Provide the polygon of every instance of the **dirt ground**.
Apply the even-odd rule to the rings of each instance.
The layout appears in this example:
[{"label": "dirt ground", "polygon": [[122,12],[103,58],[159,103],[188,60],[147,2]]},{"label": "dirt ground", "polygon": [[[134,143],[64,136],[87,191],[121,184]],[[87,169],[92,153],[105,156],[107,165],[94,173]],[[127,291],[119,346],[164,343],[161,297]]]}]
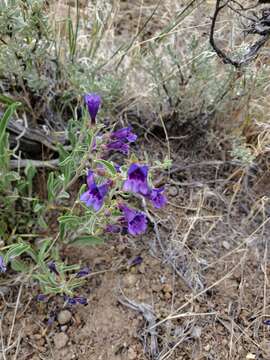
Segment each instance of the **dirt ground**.
[{"label": "dirt ground", "polygon": [[[266,204],[245,204],[241,188],[236,191],[235,184],[240,184],[241,176],[230,182],[229,175],[233,173],[231,166],[217,159],[205,158],[195,163],[191,157],[188,162],[185,148],[171,154],[178,158],[179,172],[175,170],[166,180],[169,203],[167,209],[155,214],[157,228],[152,227],[141,239],[112,237],[102,246],[85,249],[66,247],[61,254],[70,263],[79,261],[93,270],[80,294],[88,298],[88,305],[63,308],[63,301],[55,297],[44,303],[37,303],[33,298],[37,288],[21,288],[15,283],[12,288],[1,287],[1,338],[5,347],[10,349],[2,359],[78,359],[82,360],[183,359],[248,359],[270,359],[270,328],[266,321],[270,318],[268,292],[268,279],[269,273],[267,235],[269,230]],[[257,174],[251,183],[250,194],[254,196],[263,176]],[[68,310],[67,320],[58,322],[64,310]],[[154,139],[144,145],[157,149]],[[160,154],[156,151],[155,156],[161,156],[164,144],[160,143]],[[48,326],[48,320],[53,313],[56,317]],[[131,265],[140,256],[141,264]],[[260,185],[260,192],[265,193]]]}]

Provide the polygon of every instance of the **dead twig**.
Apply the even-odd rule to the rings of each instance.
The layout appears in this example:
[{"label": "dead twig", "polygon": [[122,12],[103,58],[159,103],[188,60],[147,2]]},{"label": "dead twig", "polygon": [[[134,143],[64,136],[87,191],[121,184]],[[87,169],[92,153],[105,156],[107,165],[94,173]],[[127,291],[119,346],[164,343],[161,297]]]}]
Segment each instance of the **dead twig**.
[{"label": "dead twig", "polygon": [[150,334],[150,348],[151,358],[156,359],[159,352],[158,347],[157,336],[157,332],[155,328],[156,322],[156,316],[153,309],[152,308],[149,304],[142,303],[138,303],[129,299],[124,295],[123,291],[121,291],[123,298],[118,298],[119,303],[124,306],[131,308],[133,310],[138,312],[142,314],[147,323],[148,327],[145,332]]}]

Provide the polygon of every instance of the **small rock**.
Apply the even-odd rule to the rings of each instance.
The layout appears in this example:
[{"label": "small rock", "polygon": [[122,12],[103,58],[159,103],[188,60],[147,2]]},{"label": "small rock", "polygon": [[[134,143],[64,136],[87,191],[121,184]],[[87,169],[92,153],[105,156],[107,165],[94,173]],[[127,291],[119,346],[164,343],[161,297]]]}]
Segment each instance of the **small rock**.
[{"label": "small rock", "polygon": [[60,312],[59,313],[57,317],[57,319],[60,325],[64,325],[68,323],[71,320],[72,316],[71,312],[67,310],[64,310]]},{"label": "small rock", "polygon": [[230,246],[229,242],[225,241],[222,242],[223,247],[227,250],[229,250],[231,246]]},{"label": "small rock", "polygon": [[129,360],[133,360],[137,359],[137,354],[133,348],[129,348],[127,354],[127,356]]},{"label": "small rock", "polygon": [[168,189],[168,194],[173,197],[177,196],[178,194],[178,188],[175,186],[170,186]]},{"label": "small rock", "polygon": [[167,292],[164,294],[165,299],[169,300],[170,298],[171,300],[171,293]]},{"label": "small rock", "polygon": [[135,285],[137,281],[136,275],[132,274],[127,274],[124,279],[124,281],[126,286],[130,286],[131,287]]},{"label": "small rock", "polygon": [[164,284],[162,287],[163,292],[166,293],[172,293],[172,289],[171,285],[167,284]]},{"label": "small rock", "polygon": [[256,359],[256,355],[251,353],[249,353],[246,355],[246,359],[249,360],[255,360]]},{"label": "small rock", "polygon": [[10,288],[6,286],[0,286],[0,294],[4,296],[7,296],[9,294],[10,290]]},{"label": "small rock", "polygon": [[68,326],[66,325],[62,325],[61,328],[60,328],[62,332],[66,332],[68,328]]},{"label": "small rock", "polygon": [[54,342],[55,346],[57,349],[61,349],[66,346],[67,343],[69,339],[67,335],[64,333],[63,332],[55,334],[54,338]]},{"label": "small rock", "polygon": [[202,329],[201,327],[197,326],[195,326],[192,331],[192,336],[195,338],[199,338],[201,337]]}]

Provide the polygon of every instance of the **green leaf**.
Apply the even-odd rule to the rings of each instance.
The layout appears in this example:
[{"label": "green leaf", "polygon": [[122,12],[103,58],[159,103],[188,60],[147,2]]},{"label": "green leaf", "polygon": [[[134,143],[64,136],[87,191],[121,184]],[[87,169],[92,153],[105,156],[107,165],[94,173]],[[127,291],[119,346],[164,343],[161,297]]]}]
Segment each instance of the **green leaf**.
[{"label": "green leaf", "polygon": [[90,246],[102,244],[104,243],[104,240],[98,237],[90,235],[84,235],[86,236],[81,236],[76,238],[75,240],[70,243],[71,245],[82,246]]},{"label": "green leaf", "polygon": [[0,103],[8,105],[11,105],[15,102],[13,98],[12,100],[12,98],[5,95],[2,95],[1,93],[0,98]]},{"label": "green leaf", "polygon": [[44,256],[46,256],[46,252],[50,245],[52,241],[52,240],[50,237],[49,239],[45,239],[42,243],[40,249],[38,251],[38,261],[41,262],[45,260]]},{"label": "green leaf", "polygon": [[15,271],[19,272],[28,273],[30,269],[30,266],[25,262],[21,260],[15,259],[14,258],[11,262],[11,268]]},{"label": "green leaf", "polygon": [[22,104],[18,102],[13,102],[7,109],[4,114],[0,122],[0,143],[5,133],[7,125],[11,117],[18,106]]},{"label": "green leaf", "polygon": [[26,250],[29,250],[30,246],[24,243],[17,243],[19,244],[15,244],[10,247],[5,255],[5,262],[7,262],[14,258],[19,256],[24,253],[28,251]]},{"label": "green leaf", "polygon": [[110,174],[114,176],[115,174],[116,176],[117,172],[114,166],[111,162],[104,160],[103,160],[99,159],[101,160],[97,160],[94,162],[101,164],[107,169]]}]

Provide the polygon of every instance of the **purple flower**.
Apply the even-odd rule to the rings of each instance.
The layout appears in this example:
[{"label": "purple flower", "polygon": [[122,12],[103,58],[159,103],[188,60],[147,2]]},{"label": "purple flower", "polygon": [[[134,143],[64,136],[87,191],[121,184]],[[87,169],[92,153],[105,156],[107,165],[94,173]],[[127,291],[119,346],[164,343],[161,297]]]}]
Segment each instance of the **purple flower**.
[{"label": "purple flower", "polygon": [[147,182],[148,170],[148,166],[141,166],[135,163],[133,163],[130,167],[128,171],[128,178],[124,183],[123,187],[124,191],[134,192],[135,193],[139,193],[146,196],[149,191],[148,183]]},{"label": "purple flower", "polygon": [[105,230],[105,231],[109,233],[120,233],[121,231],[121,227],[117,225],[112,224],[108,224]]},{"label": "purple flower", "polygon": [[105,197],[109,189],[108,188],[108,184],[106,183],[97,186],[94,180],[94,173],[90,170],[88,171],[87,180],[88,190],[81,195],[80,200],[84,202],[88,208],[89,206],[90,208],[91,205],[95,212],[99,211],[102,206],[104,201],[104,197]]},{"label": "purple flower", "polygon": [[4,259],[1,255],[0,257],[0,273],[6,272],[7,268],[5,262],[4,263]]},{"label": "purple flower", "polygon": [[101,98],[98,94],[92,93],[88,94],[86,94],[84,98],[86,105],[87,105],[91,120],[92,124],[95,124],[96,115],[97,115],[101,102]]},{"label": "purple flower", "polygon": [[167,201],[167,199],[165,195],[163,194],[164,190],[164,188],[153,188],[150,193],[149,195],[149,199],[150,199],[154,207],[159,208],[161,208],[166,205]]},{"label": "purple flower", "polygon": [[59,272],[57,270],[56,265],[54,261],[50,261],[47,265],[48,265],[49,270],[57,275],[59,275]]},{"label": "purple flower", "polygon": [[145,213],[130,208],[125,205],[122,204],[118,207],[123,211],[124,214],[124,218],[127,224],[128,233],[135,236],[141,234],[145,232],[147,227],[147,218],[145,214]]},{"label": "purple flower", "polygon": [[47,299],[46,295],[42,294],[38,294],[36,297],[36,301],[43,302],[47,300]]},{"label": "purple flower", "polygon": [[82,305],[86,305],[88,303],[86,298],[79,296],[71,298],[71,297],[64,295],[64,301],[68,303],[66,304],[72,305],[76,305],[77,303]]},{"label": "purple flower", "polygon": [[56,319],[56,313],[55,311],[51,311],[49,315],[49,320],[48,318],[47,325],[49,326],[53,324]]},{"label": "purple flower", "polygon": [[87,299],[84,297],[78,296],[73,298],[76,302],[77,303],[83,305],[87,305],[88,303]]},{"label": "purple flower", "polygon": [[140,265],[142,263],[143,259],[141,256],[136,256],[136,257],[130,260],[129,260],[128,264],[129,262],[129,266],[133,266]]},{"label": "purple flower", "polygon": [[115,169],[117,173],[120,173],[121,171],[121,166],[115,163],[114,166]]},{"label": "purple flower", "polygon": [[132,142],[136,141],[137,137],[137,135],[133,133],[130,127],[125,127],[127,128],[123,128],[116,131],[112,132],[110,136],[112,140],[119,140],[123,142]]},{"label": "purple flower", "polygon": [[64,300],[67,304],[71,305],[75,305],[76,303],[76,302],[75,298],[72,298],[66,295],[64,295]]},{"label": "purple flower", "polygon": [[97,184],[93,183],[88,191],[85,192],[81,195],[80,200],[83,201],[86,205],[88,207],[92,206],[95,212],[99,211],[102,206],[104,201],[104,197],[105,197],[108,191],[108,187],[107,184],[99,185],[95,185]]},{"label": "purple flower", "polygon": [[80,278],[88,275],[91,271],[89,267],[85,267],[81,269],[80,269],[76,275],[77,278]]},{"label": "purple flower", "polygon": [[107,144],[106,147],[109,151],[116,150],[114,151],[118,151],[124,154],[125,155],[127,155],[129,151],[129,146],[128,144],[123,142],[124,141],[116,140],[118,141],[114,141]]}]

